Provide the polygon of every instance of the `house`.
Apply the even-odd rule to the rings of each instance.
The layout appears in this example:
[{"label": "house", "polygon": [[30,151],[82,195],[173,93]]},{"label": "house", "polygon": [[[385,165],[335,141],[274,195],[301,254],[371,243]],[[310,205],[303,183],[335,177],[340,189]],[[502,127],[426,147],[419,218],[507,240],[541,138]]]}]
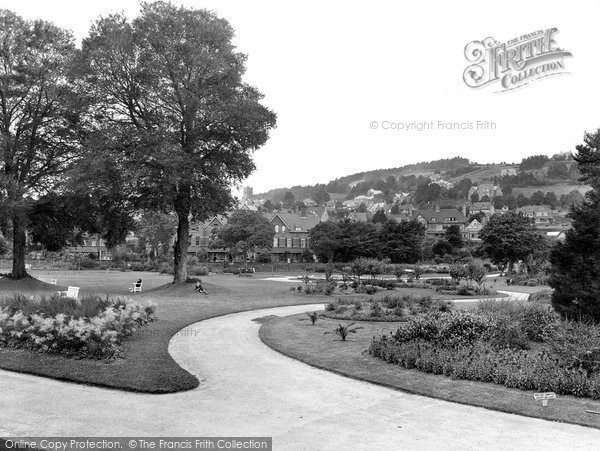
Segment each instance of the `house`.
[{"label": "house", "polygon": [[210,248],[210,244],[213,234],[213,230],[217,229],[223,226],[227,223],[227,216],[219,215],[202,222],[195,222],[190,225],[189,239],[188,254],[195,254],[199,252],[206,252],[208,260],[212,262],[229,260],[228,252],[224,249],[214,249]]},{"label": "house", "polygon": [[509,168],[505,169],[502,169],[500,173],[501,178],[502,177],[509,176],[515,176],[517,175],[517,171],[516,168]]},{"label": "house", "polygon": [[252,201],[245,201],[237,208],[240,210],[251,211],[256,212],[259,210],[258,209],[254,204]]},{"label": "house", "polygon": [[356,208],[359,204],[354,200],[345,200],[347,201],[343,201],[342,204],[343,208],[347,209]]},{"label": "house", "polygon": [[314,217],[319,218],[321,222],[326,222],[329,218],[329,213],[328,208],[321,206],[313,206],[315,207],[310,207],[305,210],[305,211],[306,216],[310,216]]},{"label": "house", "polygon": [[554,223],[554,218],[552,214],[552,210],[546,206],[531,205],[517,208],[517,213],[523,214],[525,216],[534,220],[534,225],[548,225]]},{"label": "house", "polygon": [[369,213],[373,214],[377,212],[379,210],[385,210],[386,205],[385,202],[376,202],[378,203],[373,203],[369,205],[367,209]]},{"label": "house", "polygon": [[469,222],[465,229],[467,236],[466,238],[470,241],[481,241],[480,234],[481,230],[484,226],[476,219],[474,219],[470,222]]},{"label": "house", "polygon": [[314,200],[310,198],[307,198],[302,201],[306,207],[314,207],[318,205]]},{"label": "house", "polygon": [[476,193],[481,200],[486,195],[489,199],[493,199],[494,197],[502,195],[502,191],[500,187],[490,182],[480,182],[477,186],[473,186],[469,189],[468,196],[469,200]]},{"label": "house", "polygon": [[357,205],[360,205],[360,203],[365,203],[370,202],[373,200],[373,196],[359,195],[355,197],[354,200]]},{"label": "house", "polygon": [[303,215],[295,213],[274,213],[269,220],[275,231],[275,235],[273,239],[273,246],[271,250],[271,255],[274,261],[293,262],[299,262],[306,253],[309,246],[309,233],[312,228],[322,221],[317,217],[301,216]]},{"label": "house", "polygon": [[95,259],[103,261],[112,260],[112,256],[109,249],[108,249],[104,240],[98,235],[88,235],[83,238],[83,242],[81,246],[77,246],[69,247],[67,250],[70,255],[81,256],[81,257],[86,256],[93,257]]},{"label": "house", "polygon": [[375,196],[382,195],[383,193],[383,191],[374,189],[370,189],[367,191],[367,195],[371,197],[371,198]]},{"label": "house", "polygon": [[367,214],[366,212],[352,212],[348,215],[347,219],[353,221],[366,223],[368,221]]},{"label": "house", "polygon": [[435,210],[414,210],[413,215],[418,221],[424,225],[426,229],[425,232],[427,237],[438,237],[445,234],[447,229],[453,225],[457,225],[462,232],[463,238],[467,239],[468,238],[466,230],[465,230],[468,220],[465,214],[466,212],[464,207],[462,212],[454,208],[450,209],[441,209],[437,205]]},{"label": "house", "polygon": [[472,214],[482,213],[489,216],[489,215],[493,215],[495,213],[495,209],[492,203],[490,202],[472,202],[469,208],[469,213]]}]

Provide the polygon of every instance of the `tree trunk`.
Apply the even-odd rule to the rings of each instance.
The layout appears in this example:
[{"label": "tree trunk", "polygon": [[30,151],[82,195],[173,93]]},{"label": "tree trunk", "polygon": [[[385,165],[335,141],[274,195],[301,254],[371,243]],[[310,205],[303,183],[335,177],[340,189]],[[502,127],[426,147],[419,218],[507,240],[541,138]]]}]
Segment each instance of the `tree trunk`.
[{"label": "tree trunk", "polygon": [[24,278],[28,276],[25,266],[26,244],[26,230],[24,218],[20,217],[18,213],[13,216],[13,260],[12,277],[19,279]]},{"label": "tree trunk", "polygon": [[509,260],[506,275],[508,276],[513,274],[514,262],[511,260]]},{"label": "tree trunk", "polygon": [[178,222],[177,235],[174,252],[174,283],[179,282],[186,282],[188,274],[187,271],[187,252],[189,245],[189,224],[190,202],[190,190],[185,188],[180,190],[175,200],[174,206],[178,217]]}]

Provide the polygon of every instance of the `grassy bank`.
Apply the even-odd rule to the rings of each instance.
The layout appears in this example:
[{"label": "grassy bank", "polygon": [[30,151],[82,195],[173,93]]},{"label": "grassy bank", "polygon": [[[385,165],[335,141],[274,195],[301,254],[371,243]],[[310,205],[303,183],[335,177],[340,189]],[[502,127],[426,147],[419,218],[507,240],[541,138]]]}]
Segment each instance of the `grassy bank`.
[{"label": "grassy bank", "polygon": [[[208,296],[195,292],[193,284],[165,284],[170,278],[153,273],[130,273],[95,271],[88,271],[59,278],[58,284],[80,286],[83,292],[109,293],[116,295],[129,295],[128,288],[139,276],[144,277],[144,287],[150,290],[130,296],[139,302],[152,301],[157,305],[157,320],[127,339],[123,346],[123,358],[111,363],[87,359],[75,360],[56,355],[40,354],[29,350],[0,348],[0,368],[74,382],[132,391],[155,393],[168,393],[192,389],[198,386],[198,380],[178,365],[168,353],[168,344],[171,337],[186,326],[208,318],[247,310],[297,304],[322,302],[322,297],[296,295],[288,291],[286,284],[261,280],[261,277],[245,278],[229,275],[214,275],[203,277],[204,285],[209,292]],[[49,293],[57,289],[54,285],[47,285],[34,280],[14,281],[0,278],[0,297],[18,291],[32,294]]]},{"label": "grassy bank", "polygon": [[409,370],[385,362],[369,355],[367,351],[373,337],[388,333],[397,329],[397,323],[375,323],[361,322],[362,329],[350,335],[344,343],[338,336],[330,334],[340,321],[322,318],[314,326],[308,321],[304,321],[306,314],[282,318],[274,318],[264,323],[260,330],[260,336],[264,343],[286,355],[311,365],[353,378],[363,380],[408,392],[458,403],[482,407],[494,410],[555,421],[573,423],[591,427],[600,428],[600,418],[596,415],[587,413],[586,410],[600,411],[600,401],[569,396],[560,396],[555,400],[551,400],[547,407],[542,407],[540,402],[533,399],[533,392],[507,388],[493,384],[463,380],[454,380],[444,376],[425,373],[415,370]]}]

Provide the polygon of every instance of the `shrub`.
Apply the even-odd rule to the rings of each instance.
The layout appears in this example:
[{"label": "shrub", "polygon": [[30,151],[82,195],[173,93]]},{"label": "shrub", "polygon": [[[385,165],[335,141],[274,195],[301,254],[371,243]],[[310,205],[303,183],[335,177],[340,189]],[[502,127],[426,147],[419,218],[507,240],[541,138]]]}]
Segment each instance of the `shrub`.
[{"label": "shrub", "polygon": [[188,274],[192,275],[193,276],[205,276],[209,275],[209,271],[207,267],[203,266],[192,266],[188,268]]},{"label": "shrub", "polygon": [[165,263],[161,263],[159,267],[159,273],[162,274],[173,275],[174,273],[173,263],[168,263],[164,262]]},{"label": "shrub", "polygon": [[123,339],[132,334],[140,327],[155,319],[155,307],[151,304],[143,306],[130,300],[120,299],[114,300],[102,299],[97,296],[85,296],[80,303],[72,299],[56,298],[44,298],[40,301],[27,300],[23,295],[3,301],[0,307],[0,346],[31,349],[40,352],[104,359],[114,359],[120,355]]}]

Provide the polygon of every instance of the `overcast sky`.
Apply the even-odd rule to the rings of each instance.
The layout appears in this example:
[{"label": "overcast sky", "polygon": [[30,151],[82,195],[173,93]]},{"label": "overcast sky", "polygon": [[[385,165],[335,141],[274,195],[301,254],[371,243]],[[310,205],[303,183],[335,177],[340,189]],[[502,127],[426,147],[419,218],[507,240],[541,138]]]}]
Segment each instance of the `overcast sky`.
[{"label": "overcast sky", "polygon": [[[249,55],[246,80],[265,94],[264,103],[278,114],[278,125],[267,144],[255,154],[256,172],[246,181],[257,193],[275,187],[313,184],[356,172],[460,155],[478,162],[520,161],[523,156],[572,150],[586,131],[600,127],[599,44],[597,21],[600,16],[600,1],[515,1],[489,2],[486,8],[481,1],[388,1],[337,2],[313,1],[291,2],[254,0],[218,1],[187,0],[173,2],[212,10],[229,21],[236,30],[238,48]],[[574,55],[564,61],[569,74],[546,78],[512,92],[497,93],[499,86],[471,89],[463,81],[463,72],[468,64],[464,56],[465,44],[491,36],[502,43],[535,30],[557,27],[556,44]],[[138,13],[138,0],[104,0],[97,2],[57,0],[0,0],[0,5],[28,18],[44,18],[73,31],[79,41],[86,35],[92,21],[100,15],[123,10],[131,18]],[[438,122],[494,121],[495,130],[437,130]],[[383,130],[383,122],[435,121],[434,130],[412,131]],[[374,120],[379,128],[371,128]]]}]

